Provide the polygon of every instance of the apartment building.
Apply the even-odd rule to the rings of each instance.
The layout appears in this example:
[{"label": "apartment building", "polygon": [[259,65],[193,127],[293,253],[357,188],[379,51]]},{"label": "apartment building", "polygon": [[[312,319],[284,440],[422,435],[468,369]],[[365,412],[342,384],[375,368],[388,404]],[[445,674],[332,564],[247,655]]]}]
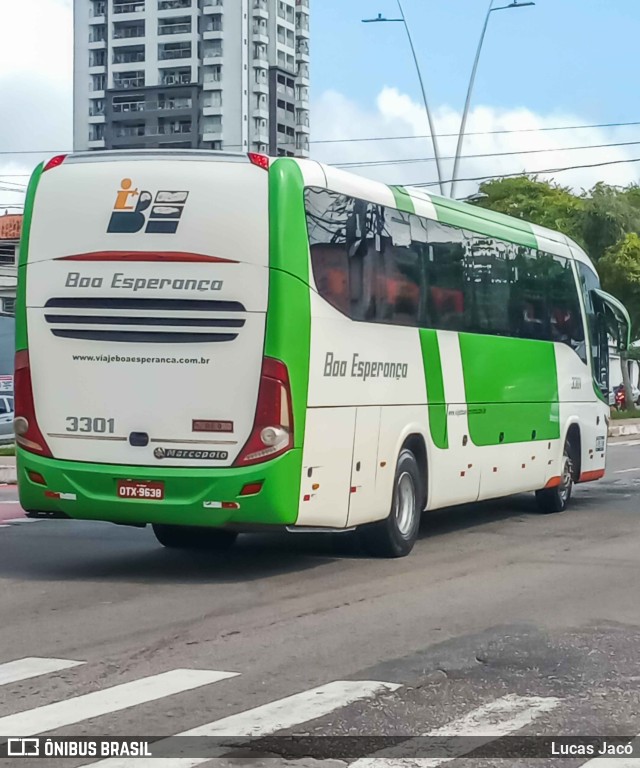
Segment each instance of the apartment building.
[{"label": "apartment building", "polygon": [[243,152],[252,151],[279,155],[308,156],[309,144],[309,0],[74,0],[74,149],[84,150],[148,148],[203,148]]}]

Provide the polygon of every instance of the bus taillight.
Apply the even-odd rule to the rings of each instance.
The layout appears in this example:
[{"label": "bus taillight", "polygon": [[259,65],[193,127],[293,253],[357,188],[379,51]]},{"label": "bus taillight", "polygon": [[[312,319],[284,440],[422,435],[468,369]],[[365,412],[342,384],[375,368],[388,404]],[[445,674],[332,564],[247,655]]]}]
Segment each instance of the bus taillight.
[{"label": "bus taillight", "polygon": [[14,390],[15,408],[14,430],[16,435],[16,441],[18,445],[28,451],[51,457],[51,452],[40,430],[36,419],[28,350],[21,350],[16,353],[15,360]]},{"label": "bus taillight", "polygon": [[272,358],[265,357],[263,361],[254,425],[250,437],[235,462],[234,466],[244,466],[259,463],[277,457],[293,447],[293,419],[290,383],[286,364]]}]

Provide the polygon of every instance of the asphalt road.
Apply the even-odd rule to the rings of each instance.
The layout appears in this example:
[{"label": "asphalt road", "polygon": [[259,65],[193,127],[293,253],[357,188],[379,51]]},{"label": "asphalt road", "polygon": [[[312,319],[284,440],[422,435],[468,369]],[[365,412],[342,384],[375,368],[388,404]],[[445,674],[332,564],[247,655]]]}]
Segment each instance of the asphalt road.
[{"label": "asphalt road", "polygon": [[[0,490],[0,627],[0,735],[171,736],[209,723],[208,735],[265,735],[265,739],[245,746],[229,764],[238,765],[258,756],[290,758],[312,754],[332,765],[356,764],[356,758],[373,754],[388,758],[431,756],[433,746],[408,737],[426,734],[632,736],[640,733],[640,442],[610,444],[606,480],[576,488],[572,507],[561,515],[539,516],[532,496],[521,496],[425,515],[420,540],[410,558],[393,561],[366,559],[348,536],[245,536],[233,551],[222,556],[167,551],[158,545],[150,531],[71,521],[21,521],[14,487]],[[587,757],[538,760],[535,765],[579,766]],[[284,733],[332,736],[312,743],[278,738]],[[463,766],[506,765],[491,760],[469,759],[456,763]],[[187,758],[165,762],[167,767],[207,764]],[[55,765],[93,764],[96,759],[63,759]],[[265,706],[299,693],[290,703]],[[19,765],[44,765],[50,761],[23,761]],[[617,759],[613,766],[640,765]],[[589,763],[589,768],[606,768],[602,761]],[[440,756],[422,766],[441,764]],[[514,759],[508,765],[534,764]]]}]

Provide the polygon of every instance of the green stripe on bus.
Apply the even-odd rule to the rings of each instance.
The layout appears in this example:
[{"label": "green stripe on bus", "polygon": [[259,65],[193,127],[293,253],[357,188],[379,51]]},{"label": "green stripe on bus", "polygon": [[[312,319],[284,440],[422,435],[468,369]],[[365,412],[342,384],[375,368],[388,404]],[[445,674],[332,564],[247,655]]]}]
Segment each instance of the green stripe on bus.
[{"label": "green stripe on bus", "polygon": [[490,210],[449,199],[433,196],[432,201],[436,210],[437,219],[442,223],[463,228],[479,234],[500,238],[521,245],[532,248],[538,248],[537,239],[530,224],[526,222]]},{"label": "green stripe on bus", "polygon": [[430,431],[432,439],[437,448],[448,449],[447,418],[447,406],[445,397],[441,357],[437,335],[437,331],[428,329],[419,329],[420,340],[425,374],[427,393]]},{"label": "green stripe on bus", "polygon": [[30,179],[26,195],[24,214],[19,251],[18,278],[16,300],[16,351],[28,349],[27,327],[26,296],[27,264],[31,225],[36,191],[45,163],[41,163],[34,171]]},{"label": "green stripe on bus", "polygon": [[403,186],[391,186],[390,188],[394,196],[395,202],[398,209],[411,214],[415,214],[415,208],[414,203],[411,197],[407,192]]},{"label": "green stripe on bus", "polygon": [[470,437],[475,446],[484,446],[542,440],[558,439],[560,435],[557,371],[554,345],[547,342],[523,339],[460,333],[459,339],[467,406]]},{"label": "green stripe on bus", "polygon": [[[304,181],[300,168],[293,160],[275,161],[269,172],[269,218],[270,224],[269,291],[265,349],[265,355],[281,360],[287,365],[290,379],[293,404],[294,430],[294,443],[296,448],[302,448],[304,442],[309,376],[311,324],[309,275],[309,248],[304,200]],[[302,452],[299,451],[300,465],[291,475],[280,491],[297,512],[300,488]]]}]

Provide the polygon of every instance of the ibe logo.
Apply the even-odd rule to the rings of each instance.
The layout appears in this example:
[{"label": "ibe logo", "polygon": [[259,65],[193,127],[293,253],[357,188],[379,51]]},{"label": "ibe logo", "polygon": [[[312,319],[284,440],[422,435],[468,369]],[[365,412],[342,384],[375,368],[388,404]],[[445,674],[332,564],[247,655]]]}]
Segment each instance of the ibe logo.
[{"label": "ibe logo", "polygon": [[16,738],[14,739],[8,739],[7,748],[7,757],[20,757],[39,756],[39,738]]},{"label": "ibe logo", "polygon": [[139,232],[144,229],[145,233],[154,234],[160,233],[175,234],[177,230],[189,193],[188,191],[175,191],[165,190],[157,191],[154,198],[151,192],[134,188],[132,179],[126,178],[121,181],[121,187],[116,195],[116,199],[107,230],[108,233],[122,233],[131,234]]}]

